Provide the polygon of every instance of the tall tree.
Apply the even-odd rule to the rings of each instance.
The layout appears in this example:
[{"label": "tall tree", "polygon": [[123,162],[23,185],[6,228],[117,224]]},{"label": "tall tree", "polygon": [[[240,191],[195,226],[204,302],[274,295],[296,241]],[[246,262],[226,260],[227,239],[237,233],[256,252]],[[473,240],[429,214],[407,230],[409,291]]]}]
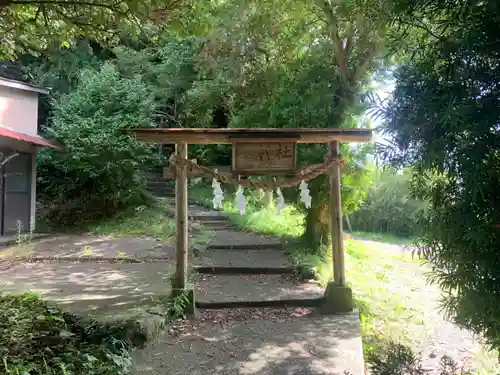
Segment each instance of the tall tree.
[{"label": "tall tree", "polygon": [[451,0],[442,2],[412,1],[410,11],[418,11],[434,27],[426,28],[429,42],[395,71],[396,87],[392,98],[382,110],[387,131],[395,147],[386,150],[385,155],[388,160],[398,165],[413,165],[415,174],[412,187],[414,194],[430,200],[432,207],[422,222],[424,233],[419,252],[431,263],[434,273],[432,280],[439,283],[445,292],[445,306],[449,314],[458,322],[487,337],[493,347],[500,348],[500,286],[498,249],[500,245],[500,132],[500,68],[500,2],[493,0],[485,1]]},{"label": "tall tree", "polygon": [[[373,0],[340,1],[322,0],[307,2],[292,0],[281,1],[269,0],[259,0],[251,2],[239,1],[231,3],[220,25],[210,35],[206,48],[207,60],[217,67],[220,85],[233,93],[226,96],[232,116],[230,126],[291,127],[328,127],[359,126],[353,117],[360,112],[361,94],[366,89],[368,75],[380,62],[389,36],[394,30],[391,24],[392,3]],[[313,245],[326,243],[329,237],[328,222],[328,203],[323,188],[327,180],[319,178],[313,185],[313,206],[307,213],[305,238]],[[313,155],[318,155],[318,149],[301,152],[302,157],[309,158]],[[349,154],[348,147],[344,147],[343,152]]]}]

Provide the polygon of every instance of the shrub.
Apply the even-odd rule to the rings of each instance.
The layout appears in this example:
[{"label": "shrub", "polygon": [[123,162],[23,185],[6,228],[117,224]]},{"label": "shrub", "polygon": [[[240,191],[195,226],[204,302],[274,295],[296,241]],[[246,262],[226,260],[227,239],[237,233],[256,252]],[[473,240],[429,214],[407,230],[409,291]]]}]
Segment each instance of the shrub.
[{"label": "shrub", "polygon": [[102,324],[94,320],[83,320],[76,316],[62,311],[49,303],[43,301],[35,295],[27,293],[19,295],[0,295],[0,358],[4,361],[0,365],[6,374],[58,375],[84,374],[89,375],[118,375],[127,373],[132,363],[127,350],[132,346],[144,344],[146,337],[135,321]]},{"label": "shrub", "polygon": [[[369,353],[366,359],[369,370],[371,375],[425,375],[430,372],[423,367],[421,358],[414,354],[410,348],[401,344],[397,344],[392,342],[388,342],[383,344],[375,350]],[[440,361],[440,375],[472,375],[472,372],[463,368],[458,366],[450,357],[443,356]]]},{"label": "shrub", "polygon": [[112,214],[125,207],[141,204],[146,200],[145,188],[144,165],[153,164],[157,157],[151,147],[135,140],[126,130],[132,127],[150,126],[154,105],[152,94],[140,79],[122,79],[113,66],[105,63],[100,70],[87,69],[81,72],[78,87],[69,94],[61,96],[54,104],[54,113],[50,128],[45,130],[65,147],[64,153],[45,148],[40,152],[38,160],[38,184],[40,197],[45,206],[45,212],[53,221],[65,223],[78,219],[96,219],[100,216]]},{"label": "shrub", "polygon": [[409,190],[410,177],[407,171],[403,173],[394,173],[390,171],[379,174],[374,185],[368,192],[365,203],[349,218],[353,230],[365,232],[388,233],[401,236],[418,236],[420,233],[420,228],[418,224],[418,220],[426,205],[424,201],[417,200],[410,197],[410,188]]}]

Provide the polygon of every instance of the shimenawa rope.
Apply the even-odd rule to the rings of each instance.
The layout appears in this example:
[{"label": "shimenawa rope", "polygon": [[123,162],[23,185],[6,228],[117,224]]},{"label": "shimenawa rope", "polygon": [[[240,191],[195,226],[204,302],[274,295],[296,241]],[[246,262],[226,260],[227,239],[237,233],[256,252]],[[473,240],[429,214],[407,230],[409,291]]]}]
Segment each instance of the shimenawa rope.
[{"label": "shimenawa rope", "polygon": [[231,184],[235,186],[241,185],[242,187],[255,189],[274,190],[277,188],[287,188],[296,186],[302,181],[309,181],[324,173],[334,165],[337,164],[343,164],[343,162],[340,158],[327,156],[325,158],[323,164],[316,167],[306,167],[302,169],[301,173],[289,178],[284,181],[266,181],[244,180],[234,177],[232,173],[222,173],[212,168],[199,165],[196,161],[177,157],[174,153],[169,160],[171,166],[175,168],[180,168],[185,167],[190,171],[196,171],[206,177],[212,177],[223,183]]}]

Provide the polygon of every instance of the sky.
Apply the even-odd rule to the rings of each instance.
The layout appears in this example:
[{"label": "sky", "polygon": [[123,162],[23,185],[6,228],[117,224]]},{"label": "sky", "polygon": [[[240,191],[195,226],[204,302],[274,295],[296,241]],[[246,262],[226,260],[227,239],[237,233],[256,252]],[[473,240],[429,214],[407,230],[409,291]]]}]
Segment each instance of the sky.
[{"label": "sky", "polygon": [[[378,95],[381,101],[384,101],[388,99],[392,93],[395,87],[394,81],[389,80],[387,81],[379,82],[375,84],[375,94]],[[364,116],[365,118],[370,120],[373,128],[375,128],[381,125],[381,120],[373,118],[370,115],[369,111],[367,111]],[[384,140],[379,134],[375,133],[374,136],[374,141],[379,142],[383,142]]]}]

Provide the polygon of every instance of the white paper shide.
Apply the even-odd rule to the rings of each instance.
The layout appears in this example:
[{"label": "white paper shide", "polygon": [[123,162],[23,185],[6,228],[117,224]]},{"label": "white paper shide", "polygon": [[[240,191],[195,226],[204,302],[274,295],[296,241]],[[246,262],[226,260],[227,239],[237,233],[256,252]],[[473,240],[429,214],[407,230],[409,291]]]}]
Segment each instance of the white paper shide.
[{"label": "white paper shide", "polygon": [[280,188],[278,188],[276,189],[277,197],[277,205],[278,215],[280,215],[282,210],[285,208],[285,201],[282,192]]},{"label": "white paper shide", "polygon": [[235,203],[237,208],[240,213],[240,215],[244,215],[245,214],[246,206],[246,202],[245,197],[243,191],[243,189],[241,185],[239,185],[235,196]]},{"label": "white paper shide", "polygon": [[213,178],[212,182],[213,194],[213,205],[214,209],[222,209],[222,202],[224,198],[224,196],[223,192],[221,188],[220,182],[218,182],[216,178]]},{"label": "white paper shide", "polygon": [[302,180],[299,186],[300,192],[300,200],[304,203],[306,208],[310,208],[311,206],[312,196],[311,198],[310,191],[307,184],[304,180]]}]

